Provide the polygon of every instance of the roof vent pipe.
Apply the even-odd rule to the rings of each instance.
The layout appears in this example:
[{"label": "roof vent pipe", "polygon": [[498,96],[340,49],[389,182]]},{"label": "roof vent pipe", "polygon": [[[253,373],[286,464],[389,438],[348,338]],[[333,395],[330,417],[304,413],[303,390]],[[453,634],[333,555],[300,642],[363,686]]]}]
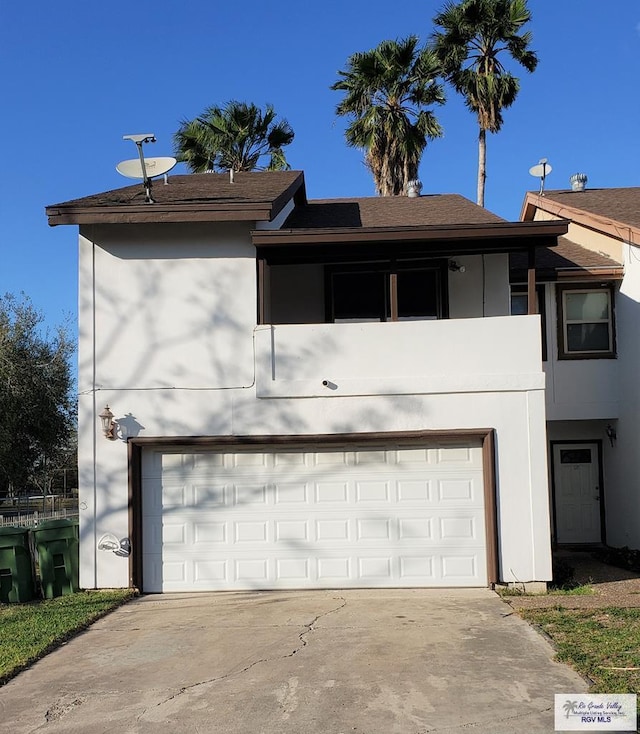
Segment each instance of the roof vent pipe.
[{"label": "roof vent pipe", "polygon": [[588,178],[586,174],[582,173],[576,173],[571,176],[570,180],[572,191],[576,192],[580,192],[585,190],[586,185]]},{"label": "roof vent pipe", "polygon": [[417,180],[412,180],[408,181],[407,186],[407,196],[410,198],[415,198],[419,197],[422,189],[422,185],[421,181]]}]

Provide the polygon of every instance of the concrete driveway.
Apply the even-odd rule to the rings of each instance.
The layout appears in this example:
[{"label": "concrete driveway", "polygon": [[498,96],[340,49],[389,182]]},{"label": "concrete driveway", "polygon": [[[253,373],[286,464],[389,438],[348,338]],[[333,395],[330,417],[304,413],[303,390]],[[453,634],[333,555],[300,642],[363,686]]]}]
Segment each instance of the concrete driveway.
[{"label": "concrete driveway", "polygon": [[489,590],[384,590],[374,591],[263,592],[147,596],[136,600],[100,621],[0,689],[0,731],[15,734],[38,733],[127,734],[132,732],[251,734],[411,734],[467,732],[498,734],[553,732],[553,693],[587,691],[586,683],[570,669],[552,661],[553,651],[544,639],[512,613],[510,608]]}]

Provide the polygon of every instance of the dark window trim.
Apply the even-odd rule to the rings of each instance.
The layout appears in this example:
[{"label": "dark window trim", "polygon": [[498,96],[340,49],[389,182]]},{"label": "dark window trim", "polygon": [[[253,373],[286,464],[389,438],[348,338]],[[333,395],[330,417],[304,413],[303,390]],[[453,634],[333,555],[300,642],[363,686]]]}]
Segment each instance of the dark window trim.
[{"label": "dark window trim", "polygon": [[601,543],[606,545],[606,536],[605,493],[603,459],[603,443],[601,439],[580,439],[576,440],[551,440],[549,443],[549,452],[551,467],[552,541],[553,548],[563,545],[558,543],[557,526],[556,495],[556,465],[554,451],[555,445],[566,445],[589,444],[596,445],[596,452],[598,464],[599,494],[600,492],[600,515]]},{"label": "dark window trim", "polygon": [[[615,287],[610,283],[595,285],[583,283],[574,283],[572,284],[556,284],[556,290],[557,332],[558,360],[610,359],[615,359],[617,355],[615,311]],[[564,303],[563,294],[571,291],[600,292],[605,291],[609,293],[610,318],[610,332],[611,350],[584,352],[570,352],[565,349],[564,316]]]},{"label": "dark window trim", "polygon": [[[545,288],[544,284],[536,284],[537,305],[538,307],[537,312],[540,316],[541,320],[541,335],[542,357],[542,361],[548,361],[547,338],[547,324],[546,307]],[[528,284],[512,284],[510,287],[510,295],[516,294],[528,296]]]},{"label": "dark window trim", "polygon": [[448,300],[448,260],[429,260],[417,259],[413,260],[391,261],[389,260],[339,264],[329,264],[325,266],[325,319],[327,323],[333,323],[335,318],[333,310],[333,294],[332,275],[336,273],[361,272],[384,272],[389,276],[385,282],[385,296],[388,301],[390,317],[389,321],[398,321],[397,288],[397,278],[393,277],[402,271],[413,271],[428,270],[435,271],[438,275],[438,290],[437,297],[439,306],[438,319],[445,319],[449,317]]}]

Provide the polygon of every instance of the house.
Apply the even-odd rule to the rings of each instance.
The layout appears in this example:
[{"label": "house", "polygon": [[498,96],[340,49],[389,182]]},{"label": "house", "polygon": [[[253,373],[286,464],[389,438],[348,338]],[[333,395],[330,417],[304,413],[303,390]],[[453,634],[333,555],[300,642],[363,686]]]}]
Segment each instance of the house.
[{"label": "house", "polygon": [[[638,379],[640,360],[640,188],[585,189],[579,185],[576,191],[546,191],[543,196],[529,192],[524,201],[521,219],[527,222],[569,220],[568,231],[553,251],[539,252],[537,278],[546,347],[544,369],[547,379],[546,405],[553,537],[557,544],[604,544],[640,548],[639,478],[640,474],[640,393]],[[522,257],[512,257],[512,279],[516,284],[525,282]]]},{"label": "house", "polygon": [[[554,247],[569,225],[563,220],[507,222],[457,195],[308,201],[301,171],[258,173],[176,175],[153,188],[154,203],[146,203],[142,185],[133,186],[47,207],[50,225],[79,225],[79,424],[81,583],[82,588],[137,586],[146,592],[232,589],[485,586],[498,582],[544,584],[551,578],[550,516],[546,452],[545,398],[540,319],[535,313],[535,252]],[[510,316],[509,256],[520,253],[526,260],[526,315]]]}]

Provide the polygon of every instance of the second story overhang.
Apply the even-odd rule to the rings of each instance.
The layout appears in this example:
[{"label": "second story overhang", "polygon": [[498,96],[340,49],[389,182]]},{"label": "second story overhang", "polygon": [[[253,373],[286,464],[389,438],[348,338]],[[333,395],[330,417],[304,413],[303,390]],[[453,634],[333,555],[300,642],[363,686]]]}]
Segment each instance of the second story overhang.
[{"label": "second story overhang", "polygon": [[411,257],[434,258],[468,254],[500,254],[518,252],[535,253],[536,248],[556,246],[558,237],[567,233],[568,223],[562,220],[551,221],[515,222],[498,221],[489,223],[442,225],[425,225],[377,227],[287,228],[275,230],[254,230],[251,235],[259,257],[271,263],[287,263],[318,262],[366,258],[386,257],[407,258]]}]

